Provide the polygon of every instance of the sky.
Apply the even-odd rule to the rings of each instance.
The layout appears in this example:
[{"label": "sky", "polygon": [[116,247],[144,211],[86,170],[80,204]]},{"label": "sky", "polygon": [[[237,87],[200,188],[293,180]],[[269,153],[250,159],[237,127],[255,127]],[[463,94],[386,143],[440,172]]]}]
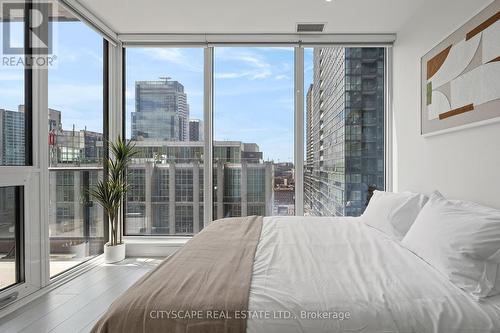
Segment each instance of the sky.
[{"label": "sky", "polygon": [[[48,107],[62,112],[63,129],[71,129],[74,123],[76,129],[86,129],[99,132],[103,131],[102,119],[103,91],[103,59],[102,55],[103,45],[102,37],[80,22],[58,22],[54,28],[54,53],[57,57],[54,67],[48,70]],[[12,68],[0,66],[0,108],[11,110],[17,110],[18,105],[23,103],[24,90],[23,85],[23,71],[21,67]]]},{"label": "sky", "polygon": [[[257,143],[262,151],[265,160],[272,160],[276,162],[293,161],[294,101],[293,73],[294,59],[294,50],[290,47],[216,47],[214,54],[214,140],[227,140]],[[190,107],[190,118],[203,119],[203,48],[128,48],[126,57],[127,69],[126,77],[127,81],[127,136],[130,137],[130,113],[135,110],[134,83],[139,80],[156,80],[160,77],[168,76],[184,85]],[[307,48],[306,53],[306,87],[312,81],[312,50]]]},{"label": "sky", "polygon": [[[216,47],[215,51],[214,124],[214,140],[230,140],[257,143],[263,153],[265,160],[272,160],[276,162],[293,161],[294,97],[293,76],[294,54],[292,47]],[[57,56],[56,67],[49,69],[49,107],[61,111],[64,130],[74,128],[102,132],[102,37],[81,22],[59,22],[54,29],[54,52]],[[134,83],[138,80],[156,80],[160,77],[168,76],[184,85],[190,107],[190,118],[203,119],[203,48],[128,48],[126,59],[126,118],[127,137],[130,137],[130,114],[135,108]],[[15,110],[22,101],[22,70],[0,67],[0,108]],[[305,87],[312,81],[312,49],[305,49]]]},{"label": "sky", "polygon": [[[18,67],[12,68],[8,67],[0,66],[0,109],[17,110],[19,104],[23,104],[24,94],[23,68]],[[21,23],[16,22],[11,24],[11,34],[12,38],[11,45],[15,47],[19,47],[23,37],[22,28]],[[2,22],[0,25],[0,38],[2,38],[1,46],[3,44],[3,36],[4,26],[8,23]]]}]

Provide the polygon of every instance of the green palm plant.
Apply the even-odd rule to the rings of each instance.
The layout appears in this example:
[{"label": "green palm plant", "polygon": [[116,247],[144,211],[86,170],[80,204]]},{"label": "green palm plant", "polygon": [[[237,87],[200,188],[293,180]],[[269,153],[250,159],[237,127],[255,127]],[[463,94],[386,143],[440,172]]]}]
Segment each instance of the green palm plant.
[{"label": "green palm plant", "polygon": [[111,230],[110,246],[115,246],[121,243],[121,234],[118,240],[118,227],[120,207],[127,192],[129,187],[126,181],[128,169],[128,165],[137,152],[135,145],[132,141],[126,142],[119,136],[115,142],[109,142],[110,157],[104,162],[108,170],[108,177],[103,180],[99,180],[93,188],[89,189],[88,194],[98,202],[103,208],[107,214]]}]

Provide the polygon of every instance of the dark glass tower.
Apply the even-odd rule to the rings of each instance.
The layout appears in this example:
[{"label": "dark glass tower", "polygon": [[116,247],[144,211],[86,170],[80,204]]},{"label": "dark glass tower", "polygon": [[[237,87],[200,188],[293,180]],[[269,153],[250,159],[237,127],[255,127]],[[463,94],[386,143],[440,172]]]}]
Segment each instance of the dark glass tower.
[{"label": "dark glass tower", "polygon": [[157,81],[137,81],[135,84],[135,112],[131,113],[132,140],[177,141],[189,141],[189,107],[183,85],[177,81],[168,81],[168,77]]},{"label": "dark glass tower", "polygon": [[25,161],[25,144],[24,142],[25,138],[24,123],[25,121],[24,116],[24,112],[18,111],[12,111],[0,109],[0,165],[24,165]]},{"label": "dark glass tower", "polygon": [[358,216],[364,211],[369,190],[375,189],[384,189],[384,176],[385,172],[384,159],[384,70],[385,48],[314,48],[314,82],[307,98],[307,138],[306,149],[307,153],[305,181],[305,206],[311,215],[337,215]]}]

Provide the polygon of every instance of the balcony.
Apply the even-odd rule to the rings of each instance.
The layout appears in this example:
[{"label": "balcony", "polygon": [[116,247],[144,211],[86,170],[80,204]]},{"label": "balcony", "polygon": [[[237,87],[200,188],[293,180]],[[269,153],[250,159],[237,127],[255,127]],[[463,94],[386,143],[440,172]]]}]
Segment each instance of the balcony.
[{"label": "balcony", "polygon": [[86,191],[102,177],[103,171],[101,166],[88,166],[61,166],[49,168],[49,228],[50,250],[50,275],[54,276],[91,258],[101,253],[105,241],[104,232],[104,214],[102,208],[90,199]]}]

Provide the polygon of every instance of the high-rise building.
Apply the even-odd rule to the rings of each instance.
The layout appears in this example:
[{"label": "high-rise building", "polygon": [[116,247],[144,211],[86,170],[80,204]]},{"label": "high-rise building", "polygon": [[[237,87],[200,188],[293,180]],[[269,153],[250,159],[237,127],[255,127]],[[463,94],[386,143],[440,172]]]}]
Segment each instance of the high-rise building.
[{"label": "high-rise building", "polygon": [[25,165],[25,129],[24,112],[18,111],[13,111],[2,109],[0,109],[0,157],[1,165]]},{"label": "high-rise building", "polygon": [[[131,234],[193,234],[201,230],[204,224],[203,205],[203,142],[159,142],[137,141],[136,148],[139,152],[130,166],[128,180],[130,188],[127,194],[126,215],[126,233]],[[273,163],[262,161],[261,155],[256,144],[246,144],[236,141],[214,141],[213,200],[213,219],[235,216],[256,215],[271,215],[273,211]],[[245,159],[247,148],[251,150],[253,158]]]},{"label": "high-rise building", "polygon": [[61,130],[62,130],[61,113],[60,111],[52,109],[49,108],[49,116],[48,120],[49,124],[49,133],[51,132],[55,132]]},{"label": "high-rise building", "polygon": [[283,162],[279,163],[275,163],[274,166],[274,215],[295,215],[295,173],[294,164],[289,162]]},{"label": "high-rise building", "polygon": [[[25,161],[24,151],[25,147],[24,114],[24,105],[19,105],[17,111],[13,111],[2,109],[0,109],[0,160],[3,165],[24,165]],[[49,135],[53,134],[60,129],[61,123],[61,112],[53,109],[49,109],[49,114],[48,118],[49,124]]]},{"label": "high-rise building", "polygon": [[56,133],[55,142],[55,147],[57,151],[57,163],[68,164],[66,163],[78,164],[88,164],[93,163],[97,164],[102,158],[102,148],[103,134],[101,133],[85,130],[77,130],[73,128],[72,130],[61,130]]},{"label": "high-rise building", "polygon": [[365,208],[369,188],[384,189],[384,64],[385,50],[381,48],[314,48],[314,83],[307,96],[307,147],[306,168],[305,172],[306,208],[311,214],[322,215],[341,215],[356,216],[361,214]]},{"label": "high-rise building", "polygon": [[201,120],[197,119],[190,119],[189,122],[189,141],[203,141],[204,139],[203,123]]},{"label": "high-rise building", "polygon": [[313,136],[313,132],[312,128],[313,122],[313,84],[310,84],[306,95],[306,153],[304,167],[304,200],[306,204],[304,208],[307,208],[307,203],[312,203],[313,187],[314,187],[312,175],[314,169]]},{"label": "high-rise building", "polygon": [[132,140],[189,141],[189,107],[183,85],[177,81],[169,81],[167,77],[157,81],[137,81],[135,84],[135,112],[131,113]]}]

